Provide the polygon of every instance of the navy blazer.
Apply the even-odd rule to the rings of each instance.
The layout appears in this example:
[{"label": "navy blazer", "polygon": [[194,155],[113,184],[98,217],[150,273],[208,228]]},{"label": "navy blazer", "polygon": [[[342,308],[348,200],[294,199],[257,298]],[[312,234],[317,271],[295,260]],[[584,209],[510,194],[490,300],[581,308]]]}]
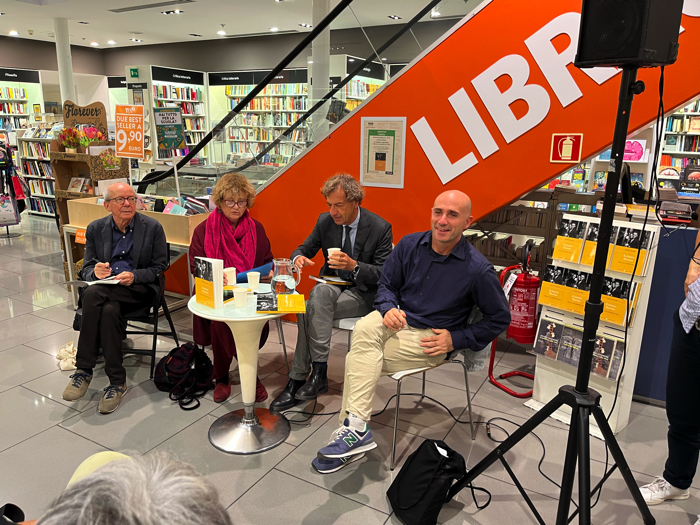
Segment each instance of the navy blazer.
[{"label": "navy blazer", "polygon": [[[374,309],[373,305],[383,265],[392,250],[392,226],[386,220],[363,207],[360,213],[360,218],[353,248],[353,259],[357,261],[360,268],[355,283],[358,291],[370,309]],[[329,212],[320,214],[312,232],[303,243],[291,255],[292,260],[299,254],[311,259],[322,249],[325,262],[318,275],[336,275],[336,271],[328,268],[328,248],[341,246],[343,227],[335,223]]]},{"label": "navy blazer", "polygon": [[[156,220],[136,212],[134,219],[132,256],[134,280],[134,284],[148,284],[158,293],[158,274],[168,268],[168,262],[167,243],[162,225]],[[94,273],[94,267],[97,262],[110,262],[112,255],[112,214],[94,221],[89,224],[86,231],[86,246],[84,258],[85,263],[80,273],[80,277],[86,281],[97,280]]]}]

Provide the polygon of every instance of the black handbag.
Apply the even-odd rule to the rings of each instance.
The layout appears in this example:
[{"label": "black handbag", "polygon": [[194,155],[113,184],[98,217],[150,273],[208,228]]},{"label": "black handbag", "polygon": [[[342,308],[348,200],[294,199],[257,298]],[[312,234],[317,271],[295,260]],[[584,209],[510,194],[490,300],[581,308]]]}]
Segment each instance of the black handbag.
[{"label": "black handbag", "polygon": [[406,525],[435,525],[442,506],[452,498],[448,495],[452,483],[466,475],[466,465],[463,457],[440,440],[426,440],[409,457],[388,490],[387,495],[396,516]]}]

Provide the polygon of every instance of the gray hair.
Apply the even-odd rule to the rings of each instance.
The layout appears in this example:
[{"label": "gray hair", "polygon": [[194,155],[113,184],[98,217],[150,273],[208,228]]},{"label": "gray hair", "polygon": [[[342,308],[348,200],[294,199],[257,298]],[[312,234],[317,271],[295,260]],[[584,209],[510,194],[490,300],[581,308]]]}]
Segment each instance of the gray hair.
[{"label": "gray hair", "polygon": [[322,195],[326,198],[339,188],[343,189],[346,195],[346,199],[351,202],[356,202],[360,205],[365,195],[365,191],[357,180],[348,174],[336,174],[336,175],[327,180],[321,190]]},{"label": "gray hair", "polygon": [[[111,196],[111,192],[112,188],[118,184],[126,184],[124,185],[131,187],[127,184],[123,183],[117,183],[111,185],[105,189],[103,197],[105,201],[106,201],[110,200]],[[131,188],[133,192],[134,196],[136,196],[136,192],[132,186]]]},{"label": "gray hair", "polygon": [[216,488],[190,465],[180,461],[165,453],[154,453],[144,457],[112,461],[67,488],[36,523],[45,525],[232,525],[230,517],[220,502]]}]

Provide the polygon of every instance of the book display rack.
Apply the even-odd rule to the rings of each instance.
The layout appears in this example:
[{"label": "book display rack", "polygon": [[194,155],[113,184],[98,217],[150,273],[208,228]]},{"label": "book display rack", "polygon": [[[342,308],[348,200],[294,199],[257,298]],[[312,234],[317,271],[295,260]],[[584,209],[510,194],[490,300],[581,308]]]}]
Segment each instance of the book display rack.
[{"label": "book display rack", "polygon": [[59,131],[63,127],[63,123],[44,124],[18,131],[17,144],[18,169],[29,185],[31,193],[28,197],[28,214],[55,217],[56,210],[55,201],[54,180],[51,167],[49,146],[55,132]]},{"label": "book display rack", "polygon": [[[308,77],[306,69],[289,69],[281,72],[232,122],[227,128],[224,135],[218,139],[219,148],[214,147],[215,162],[232,162],[237,158],[250,158],[258,154],[269,144],[281,136],[282,132],[297,121],[310,107],[308,91]],[[237,72],[208,73],[212,125],[217,123],[216,117],[221,117],[233,109],[270,71],[239,71]],[[286,137],[265,156],[261,163],[267,165],[282,166],[286,164],[305,148],[308,137],[308,123],[303,123],[290,136]]]},{"label": "book display rack", "polygon": [[[599,327],[591,371],[591,382],[594,388],[602,394],[601,405],[606,413],[611,410],[616,388],[616,381],[620,381],[619,398],[609,422],[614,432],[622,430],[628,423],[639,354],[659,235],[659,226],[648,225],[642,233],[642,224],[615,220],[607,264],[602,299],[604,306]],[[533,398],[526,405],[536,409],[551,398],[558,389],[575,378],[580,357],[585,302],[588,298],[600,220],[566,213],[562,218],[556,237],[551,263],[547,265],[543,274],[539,302],[542,308],[537,335],[532,351],[537,357]],[[625,349],[625,327],[627,327],[627,345]],[[625,367],[621,374],[624,353]],[[562,413],[556,418],[569,417]],[[629,293],[629,312],[626,306]]]},{"label": "book display rack", "polygon": [[696,100],[665,118],[663,126],[662,147],[658,169],[659,184],[663,188],[675,188],[679,196],[700,197],[700,100]]}]

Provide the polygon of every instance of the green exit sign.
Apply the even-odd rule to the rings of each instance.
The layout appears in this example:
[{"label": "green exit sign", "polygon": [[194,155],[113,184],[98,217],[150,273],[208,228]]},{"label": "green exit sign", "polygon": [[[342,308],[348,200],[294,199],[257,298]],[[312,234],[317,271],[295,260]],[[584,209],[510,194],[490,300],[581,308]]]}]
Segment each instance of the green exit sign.
[{"label": "green exit sign", "polygon": [[130,77],[133,78],[137,78],[139,77],[139,73],[138,68],[130,68]]}]

